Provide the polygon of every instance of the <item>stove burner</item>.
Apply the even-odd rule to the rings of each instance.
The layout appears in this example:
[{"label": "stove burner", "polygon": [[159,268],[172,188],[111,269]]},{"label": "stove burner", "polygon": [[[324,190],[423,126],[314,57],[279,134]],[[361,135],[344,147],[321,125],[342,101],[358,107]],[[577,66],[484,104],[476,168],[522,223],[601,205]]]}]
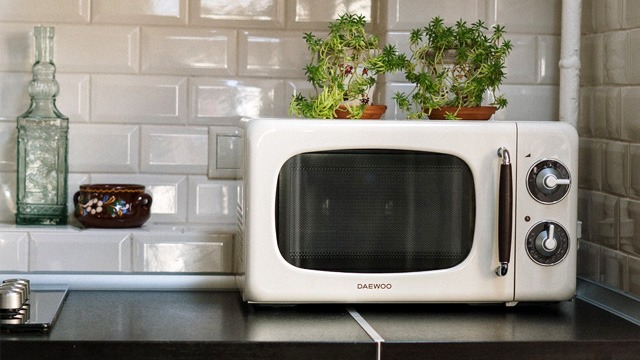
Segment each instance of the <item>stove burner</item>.
[{"label": "stove burner", "polygon": [[68,286],[52,285],[45,287],[36,287],[32,289],[29,279],[6,279],[0,285],[0,331],[4,332],[9,331],[42,330],[41,331],[50,329],[57,317],[67,293]]}]

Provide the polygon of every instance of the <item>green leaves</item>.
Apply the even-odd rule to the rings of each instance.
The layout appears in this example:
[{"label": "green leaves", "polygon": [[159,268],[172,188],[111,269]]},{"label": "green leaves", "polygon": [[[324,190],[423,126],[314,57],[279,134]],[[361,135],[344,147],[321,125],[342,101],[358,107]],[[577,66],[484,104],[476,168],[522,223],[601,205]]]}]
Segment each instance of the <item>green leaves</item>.
[{"label": "green leaves", "polygon": [[[394,98],[399,108],[407,113],[409,118],[421,118],[424,111],[444,106],[469,107],[479,106],[486,91],[493,93],[495,100],[494,105],[500,109],[506,106],[507,102],[504,96],[496,96],[495,93],[506,76],[505,69],[506,58],[512,49],[511,41],[505,40],[505,26],[493,25],[491,34],[483,21],[479,20],[470,25],[461,19],[452,26],[445,26],[443,18],[435,17],[425,27],[412,30],[410,34],[410,45],[411,55],[403,67],[406,80],[416,85],[408,95],[395,94]],[[455,52],[455,57],[448,59],[449,52]]]},{"label": "green leaves", "polygon": [[321,38],[311,33],[305,33],[303,37],[311,54],[310,63],[305,66],[305,73],[307,80],[314,88],[314,94],[308,97],[298,94],[292,98],[289,109],[290,114],[310,118],[332,118],[336,109],[345,101],[358,104],[347,107],[353,118],[362,116],[365,104],[369,102],[367,93],[375,85],[377,74],[393,71],[402,70],[407,60],[405,54],[399,54],[394,46],[388,45],[380,50],[378,37],[365,33],[366,18],[362,15],[345,13],[335,21],[329,24],[329,33],[326,38]]}]

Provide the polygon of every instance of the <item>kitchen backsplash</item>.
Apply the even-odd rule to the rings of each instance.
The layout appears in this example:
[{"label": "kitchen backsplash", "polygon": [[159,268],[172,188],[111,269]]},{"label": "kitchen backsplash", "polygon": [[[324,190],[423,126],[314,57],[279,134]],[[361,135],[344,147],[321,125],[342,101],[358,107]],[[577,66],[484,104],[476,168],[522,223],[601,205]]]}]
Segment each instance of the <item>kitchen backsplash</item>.
[{"label": "kitchen backsplash", "polygon": [[582,58],[580,110],[578,131],[580,135],[580,170],[579,217],[583,222],[583,237],[585,241],[580,244],[579,272],[581,276],[630,293],[640,297],[640,166],[640,69],[638,65],[640,44],[640,2],[631,0],[583,0],[582,34]]},{"label": "kitchen backsplash", "polygon": [[[558,120],[558,97],[561,0],[348,0],[326,1],[304,0],[0,0],[0,208],[0,272],[20,271],[47,274],[233,273],[231,254],[235,224],[235,207],[239,183],[235,178],[238,145],[235,126],[241,117],[286,117],[291,95],[309,88],[302,70],[309,57],[302,36],[305,31],[325,32],[328,22],[344,11],[362,13],[370,22],[369,28],[384,40],[407,52],[409,30],[425,25],[433,16],[443,16],[446,22],[483,20],[488,24],[503,23],[515,48],[507,61],[507,80],[501,89],[508,96],[509,106],[496,114],[496,120]],[[128,231],[80,229],[75,223],[63,229],[14,227],[15,197],[15,118],[28,108],[27,88],[34,56],[32,33],[35,24],[56,27],[54,57],[60,89],[58,108],[70,118],[70,199],[81,183],[125,182],[145,184],[154,197],[151,220],[141,229]],[[378,99],[389,106],[385,118],[403,118],[390,99],[394,91],[410,89],[400,75],[389,75],[379,89]],[[608,140],[593,140],[600,144],[611,143],[611,153],[627,143]],[[618,41],[618,33],[604,34]],[[608,200],[611,194],[596,192]]]}]

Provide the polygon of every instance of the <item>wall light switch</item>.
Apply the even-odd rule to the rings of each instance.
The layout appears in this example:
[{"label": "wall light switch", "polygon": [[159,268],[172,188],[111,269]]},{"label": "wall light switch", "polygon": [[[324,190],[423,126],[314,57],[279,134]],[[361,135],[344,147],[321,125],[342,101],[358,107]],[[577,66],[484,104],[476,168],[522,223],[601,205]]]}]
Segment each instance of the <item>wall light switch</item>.
[{"label": "wall light switch", "polygon": [[243,135],[240,128],[233,126],[211,126],[209,129],[209,158],[208,177],[214,179],[237,179],[242,177],[243,173],[243,167],[242,163],[243,155]]}]

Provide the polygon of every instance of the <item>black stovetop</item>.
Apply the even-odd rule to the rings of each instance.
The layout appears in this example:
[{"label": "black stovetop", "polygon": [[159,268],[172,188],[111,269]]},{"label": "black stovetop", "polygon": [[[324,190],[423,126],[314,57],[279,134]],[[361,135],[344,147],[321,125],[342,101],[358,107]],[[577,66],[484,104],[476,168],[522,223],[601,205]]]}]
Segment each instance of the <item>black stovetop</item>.
[{"label": "black stovetop", "polygon": [[35,285],[30,287],[23,302],[19,308],[12,307],[11,309],[4,308],[0,310],[0,332],[6,332],[33,331],[48,331],[55,323],[68,293],[68,286],[64,285]]}]

